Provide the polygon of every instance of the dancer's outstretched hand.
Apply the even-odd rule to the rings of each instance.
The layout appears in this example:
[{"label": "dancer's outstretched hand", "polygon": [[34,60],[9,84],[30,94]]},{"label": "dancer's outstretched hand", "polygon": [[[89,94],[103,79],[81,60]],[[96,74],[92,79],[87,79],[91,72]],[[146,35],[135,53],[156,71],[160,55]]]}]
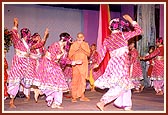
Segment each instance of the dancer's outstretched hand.
[{"label": "dancer's outstretched hand", "polygon": [[49,30],[50,29],[46,28],[45,33],[45,35],[49,34]]},{"label": "dancer's outstretched hand", "polygon": [[128,21],[132,24],[133,21],[131,17],[127,14],[123,15],[123,18]]},{"label": "dancer's outstretched hand", "polygon": [[17,27],[18,27],[18,18],[14,18],[14,26]]}]

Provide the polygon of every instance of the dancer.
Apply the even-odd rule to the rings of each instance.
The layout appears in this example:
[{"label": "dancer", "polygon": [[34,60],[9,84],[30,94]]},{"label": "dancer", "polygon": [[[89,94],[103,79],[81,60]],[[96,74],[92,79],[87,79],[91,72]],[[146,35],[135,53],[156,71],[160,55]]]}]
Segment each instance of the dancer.
[{"label": "dancer", "polygon": [[[150,86],[153,87],[153,80],[151,79],[151,75],[153,67],[154,62],[153,59],[149,59],[147,60],[146,61],[146,68],[147,78],[148,76]],[[145,55],[147,56],[152,53],[155,49],[155,46],[149,46],[148,53]]]},{"label": "dancer", "polygon": [[[30,50],[30,54],[29,63],[28,69],[29,73],[28,71],[29,76],[31,79],[31,85],[29,82],[30,86],[28,88],[24,88],[27,90],[27,95],[30,95],[30,88],[33,88],[34,92],[35,103],[36,102],[37,104],[37,98],[39,94],[42,94],[38,88],[39,84],[40,86],[40,81],[38,79],[38,70],[37,72],[39,65],[40,61],[46,50],[44,46],[44,45],[40,47],[39,48]],[[32,47],[33,46],[40,43],[41,41],[41,37],[38,33],[34,33],[32,36],[30,43]],[[48,32],[48,27],[46,30],[47,34]]]},{"label": "dancer", "polygon": [[85,38],[83,32],[82,34],[81,32],[77,34],[77,41],[76,41],[71,45],[69,53],[69,57],[72,61],[81,60],[82,60],[82,64],[80,65],[76,65],[72,67],[72,77],[71,88],[72,100],[70,101],[74,102],[77,102],[77,98],[80,98],[80,101],[90,101],[90,99],[89,99],[84,95],[86,87],[86,80],[88,76],[88,58],[90,55],[90,51],[88,43],[84,41]]},{"label": "dancer", "polygon": [[129,48],[130,62],[130,76],[134,85],[135,91],[134,89],[134,93],[137,93],[142,92],[142,91],[144,87],[142,83],[140,82],[143,80],[143,76],[141,64],[140,63],[138,51],[135,47],[135,42],[133,41],[129,44]]},{"label": "dancer", "polygon": [[89,62],[89,80],[91,88],[91,91],[95,91],[95,88],[94,83],[98,78],[98,77],[102,75],[101,69],[99,68],[94,69],[94,66],[97,62],[98,64],[99,56],[99,55],[97,51],[96,50],[96,44],[92,44],[90,47],[91,55],[90,53]]},{"label": "dancer", "polygon": [[[49,47],[41,61],[40,64],[38,71],[39,75],[39,79],[41,83],[39,87],[40,90],[47,96],[46,101],[47,101],[47,105],[52,108],[64,108],[60,105],[62,104],[63,92],[65,92],[69,91],[69,89],[63,73],[61,68],[60,67],[59,62],[60,58],[64,55],[65,51],[65,49],[64,49],[69,41],[70,40],[66,38],[68,37],[61,37],[59,41],[52,44]],[[72,64],[73,65],[81,63],[81,61],[73,61]]]},{"label": "dancer", "polygon": [[12,36],[11,40],[12,40],[15,51],[16,52],[13,58],[12,63],[11,70],[9,72],[9,77],[8,94],[9,94],[11,99],[10,102],[10,106],[11,108],[15,108],[16,106],[14,104],[14,99],[19,89],[20,83],[21,80],[26,76],[27,72],[26,70],[28,66],[29,47],[26,41],[29,39],[30,39],[31,34],[29,29],[25,28],[21,29],[21,39],[18,33],[18,19],[16,18],[14,18],[14,26],[11,32],[12,32]]},{"label": "dancer", "polygon": [[131,93],[131,89],[134,87],[131,80],[129,76],[129,65],[128,46],[128,40],[134,37],[135,36],[140,35],[142,31],[139,25],[134,20],[133,22],[132,18],[128,15],[127,14],[123,16],[124,19],[128,21],[132,24],[134,30],[130,31],[126,31],[129,30],[128,25],[127,23],[123,23],[125,22],[120,20],[119,18],[111,20],[110,23],[109,27],[112,31],[111,35],[106,38],[103,43],[102,47],[99,52],[101,60],[100,59],[99,63],[94,66],[96,69],[101,62],[105,56],[105,55],[107,51],[108,50],[110,54],[110,59],[103,75],[98,78],[95,82],[95,86],[102,89],[106,88],[110,89],[105,93],[97,104],[97,107],[102,111],[104,110],[104,106],[114,100],[114,105],[120,108],[124,108],[124,110],[131,110],[132,106]]},{"label": "dancer", "polygon": [[147,56],[139,58],[143,60],[153,59],[154,63],[151,75],[151,80],[153,80],[154,90],[155,88],[156,94],[157,95],[163,95],[164,93],[164,50],[163,39],[164,38],[160,37],[156,39],[156,44],[157,48],[150,54]]},{"label": "dancer", "polygon": [[45,31],[44,37],[42,40],[40,36],[38,33],[34,33],[32,37],[31,35],[31,38],[27,40],[28,44],[30,47],[28,62],[27,73],[26,77],[23,77],[25,78],[21,81],[21,85],[23,88],[23,92],[26,97],[25,101],[29,101],[30,99],[30,88],[33,88],[34,90],[34,97],[37,104],[37,96],[38,94],[42,94],[38,88],[39,83],[40,84],[38,80],[37,82],[38,73],[37,75],[37,70],[39,63],[39,61],[41,57],[42,56],[45,49],[44,48],[45,43],[47,38],[48,38],[48,31],[49,31],[47,27]]},{"label": "dancer", "polygon": [[[11,69],[10,69],[8,78],[9,82],[8,89],[8,94],[9,94],[11,99],[10,100],[10,108],[15,108],[16,106],[14,104],[14,99],[19,89],[19,88],[21,81],[24,81],[24,79],[28,78],[28,73],[27,69],[29,62],[28,64],[29,59],[30,47],[32,46],[29,46],[28,41],[30,40],[31,34],[30,30],[27,28],[25,28],[21,29],[21,37],[19,36],[18,31],[18,19],[16,18],[14,18],[14,27],[12,29],[11,34],[12,32],[12,36],[11,40],[12,40],[15,51],[15,54],[13,58],[12,63]],[[40,44],[43,45],[43,44],[47,38],[44,38]],[[27,98],[29,98],[28,96]]]},{"label": "dancer", "polygon": [[68,55],[70,48],[70,47],[72,43],[72,38],[69,33],[65,32],[64,32],[59,35],[60,39],[63,38],[67,38],[67,41],[69,38],[69,41],[68,41],[66,46],[65,49],[64,55],[60,58],[59,62],[61,67],[66,80],[68,84],[69,88],[69,90],[71,86],[70,86],[72,78],[72,67],[71,63],[72,63],[70,59],[69,60]]},{"label": "dancer", "polygon": [[71,66],[72,61],[68,58],[68,54],[70,49],[70,47],[73,42],[72,43],[72,38],[69,33],[65,32],[64,32],[59,35],[60,39],[63,38],[67,38],[67,41],[69,38],[69,41],[68,41],[66,46],[65,49],[64,55],[61,57],[59,61],[60,65],[61,68],[65,77],[65,79],[67,83],[69,88],[69,92],[65,93],[64,94],[63,96],[67,98],[71,98],[70,94],[71,92],[70,93],[71,89],[72,74],[72,64]]}]

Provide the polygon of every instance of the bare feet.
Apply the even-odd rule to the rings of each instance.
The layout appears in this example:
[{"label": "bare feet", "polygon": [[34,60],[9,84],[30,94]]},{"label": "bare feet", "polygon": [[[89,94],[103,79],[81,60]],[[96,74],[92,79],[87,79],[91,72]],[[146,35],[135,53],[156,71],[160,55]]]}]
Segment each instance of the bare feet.
[{"label": "bare feet", "polygon": [[26,99],[23,101],[29,101],[30,100],[30,96],[26,96]]},{"label": "bare feet", "polygon": [[16,108],[16,106],[14,104],[14,98],[11,98],[10,102],[9,105],[10,103],[10,108]]},{"label": "bare feet", "polygon": [[134,90],[133,93],[140,93],[140,90]]},{"label": "bare feet", "polygon": [[99,102],[96,104],[98,108],[102,111],[104,111],[104,103],[103,102]]},{"label": "bare feet", "polygon": [[37,103],[39,95],[40,94],[39,89],[34,89],[34,98],[36,103]]},{"label": "bare feet", "polygon": [[10,104],[10,108],[15,108],[17,107],[13,104]]},{"label": "bare feet", "polygon": [[77,98],[72,98],[71,102],[73,102],[73,103],[78,101],[75,99]]},{"label": "bare feet", "polygon": [[155,94],[157,95],[163,95],[164,94],[163,91],[159,91],[159,92]]},{"label": "bare feet", "polygon": [[143,84],[142,86],[141,84],[140,91],[141,92],[142,92],[144,88]]},{"label": "bare feet", "polygon": [[86,97],[82,97],[81,96],[80,101],[89,101],[91,100]]}]

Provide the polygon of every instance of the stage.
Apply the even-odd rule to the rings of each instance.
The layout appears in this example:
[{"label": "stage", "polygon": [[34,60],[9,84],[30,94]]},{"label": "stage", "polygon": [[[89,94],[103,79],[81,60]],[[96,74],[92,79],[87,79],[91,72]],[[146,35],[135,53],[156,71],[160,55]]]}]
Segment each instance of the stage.
[{"label": "stage", "polygon": [[104,113],[127,113],[125,112],[134,113],[141,113],[139,112],[146,113],[165,113],[166,104],[164,104],[164,98],[163,94],[162,96],[155,95],[155,92],[153,88],[144,88],[144,90],[140,93],[132,93],[132,100],[133,104],[132,111],[124,111],[123,109],[115,108],[117,107],[113,106],[113,103],[109,103],[109,104],[105,106],[104,111],[99,111],[99,110],[96,106],[96,104],[104,93],[107,91],[105,90],[96,89],[98,90],[94,92],[89,91],[91,90],[86,90],[86,96],[92,101],[86,102],[82,102],[78,100],[76,103],[72,103],[71,101],[70,94],[64,94],[62,106],[65,108],[61,109],[56,109],[58,108],[53,109],[50,107],[48,107],[45,101],[45,97],[44,95],[40,96],[39,97],[38,103],[35,103],[33,96],[33,94],[35,93],[31,92],[31,97],[30,101],[25,101],[25,98],[20,98],[16,97],[15,102],[16,108],[9,108],[9,99],[5,100],[4,103],[4,107],[2,106],[3,113],[25,113],[26,110],[26,113],[59,113],[84,113],[99,113],[97,112]]}]

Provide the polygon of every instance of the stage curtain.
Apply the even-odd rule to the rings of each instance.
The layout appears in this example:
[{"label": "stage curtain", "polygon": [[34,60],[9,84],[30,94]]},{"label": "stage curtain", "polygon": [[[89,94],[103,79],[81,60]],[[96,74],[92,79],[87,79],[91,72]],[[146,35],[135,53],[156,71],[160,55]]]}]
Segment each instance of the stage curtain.
[{"label": "stage curtain", "polygon": [[[145,56],[146,55],[148,51],[148,47],[152,45],[155,45],[156,34],[155,19],[155,5],[153,4],[138,4],[137,9],[137,20],[138,24],[142,27],[143,31],[141,38],[142,36],[142,38],[137,41],[137,48],[139,52],[139,53],[141,56]],[[144,79],[144,85],[149,85],[149,81],[146,74],[146,63],[143,61],[141,61],[142,69],[143,69]]]}]

